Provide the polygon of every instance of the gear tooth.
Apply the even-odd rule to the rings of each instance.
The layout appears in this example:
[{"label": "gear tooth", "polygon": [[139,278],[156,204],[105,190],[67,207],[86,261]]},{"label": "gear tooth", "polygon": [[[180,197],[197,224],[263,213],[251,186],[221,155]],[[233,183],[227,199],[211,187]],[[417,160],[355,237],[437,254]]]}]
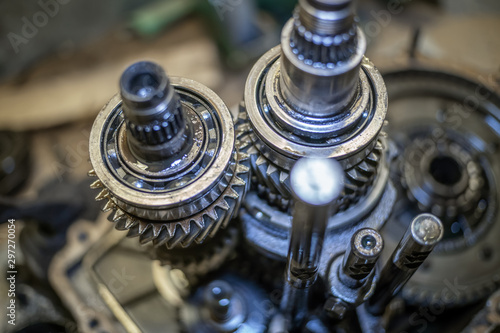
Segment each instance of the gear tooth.
[{"label": "gear tooth", "polygon": [[177,224],[175,223],[169,223],[167,224],[166,225],[166,229],[169,235],[169,237],[173,237],[174,236]]},{"label": "gear tooth", "polygon": [[185,234],[189,234],[191,229],[191,225],[190,220],[186,220],[181,222],[180,221],[179,225],[184,233]]},{"label": "gear tooth", "polygon": [[380,156],[376,154],[372,151],[367,157],[367,159],[374,163],[378,163],[380,160]]},{"label": "gear tooth", "polygon": [[285,184],[287,181],[289,177],[289,173],[283,172],[284,171],[280,172],[280,174],[279,179],[280,183]]},{"label": "gear tooth", "polygon": [[263,155],[259,155],[255,163],[256,165],[260,167],[260,166],[265,165],[263,166],[267,165],[267,161],[265,157]]},{"label": "gear tooth", "polygon": [[137,226],[138,225],[138,221],[134,218],[128,216],[125,224],[125,228],[127,229],[131,229]]},{"label": "gear tooth", "polygon": [[233,179],[232,187],[233,186],[244,186],[242,187],[246,186],[247,183],[244,180],[239,177],[235,176]]},{"label": "gear tooth", "polygon": [[155,223],[153,226],[152,230],[153,230],[154,239],[158,238],[161,232],[164,227],[165,226],[161,223]]},{"label": "gear tooth", "polygon": [[234,188],[230,186],[224,194],[223,196],[226,197],[233,198],[231,199],[237,200],[239,198],[239,194],[238,193]]},{"label": "gear tooth", "polygon": [[115,212],[113,217],[113,221],[116,222],[123,219],[125,216],[125,212],[119,208],[117,208]]},{"label": "gear tooth", "polygon": [[145,244],[151,241],[155,237],[154,234],[154,228],[152,225],[148,224],[147,228],[144,231],[139,237],[139,241],[141,244]]},{"label": "gear tooth", "polygon": [[267,169],[266,172],[267,176],[271,176],[277,172],[278,172],[278,168],[274,165],[273,164],[269,164]]},{"label": "gear tooth", "polygon": [[89,177],[97,177],[96,173],[94,169],[93,169],[89,171],[88,174]]},{"label": "gear tooth", "polygon": [[141,235],[147,230],[151,227],[151,224],[143,221],[139,221],[138,227],[138,231]]},{"label": "gear tooth", "polygon": [[[202,214],[198,214],[198,215],[192,218],[192,220],[196,225],[198,228],[203,229],[205,226],[206,225]],[[210,211],[210,209],[207,209],[207,211]]]},{"label": "gear tooth", "polygon": [[139,224],[137,224],[128,230],[127,237],[134,238],[140,236],[139,228]]},{"label": "gear tooth", "polygon": [[93,182],[90,186],[91,189],[94,189],[103,188],[103,185],[101,181],[99,180],[97,180]]},{"label": "gear tooth", "polygon": [[129,230],[126,227],[126,219],[120,219],[122,220],[117,220],[115,223],[115,229],[120,230],[120,231]]},{"label": "gear tooth", "polygon": [[[216,211],[215,210],[215,209],[208,208],[207,210],[206,208],[205,214],[211,219],[215,221],[216,219],[217,221],[218,216]],[[200,220],[202,219],[200,216]]]},{"label": "gear tooth", "polygon": [[103,212],[107,212],[110,211],[115,208],[115,204],[112,201],[108,200],[104,207],[101,209]]},{"label": "gear tooth", "polygon": [[376,169],[375,167],[370,165],[364,160],[356,167],[363,171],[367,173],[372,173],[376,171]]},{"label": "gear tooth", "polygon": [[[249,154],[242,152],[238,152],[237,159],[240,162],[246,161],[250,158]],[[241,167],[245,167],[244,165],[240,164],[239,163],[238,167],[241,166]],[[244,172],[243,170],[242,172]]]},{"label": "gear tooth", "polygon": [[248,154],[250,155],[254,155],[259,153],[257,149],[253,144],[247,151]]},{"label": "gear tooth", "polygon": [[230,209],[230,205],[224,200],[222,200],[217,203],[216,207],[218,207],[226,211],[228,211]]},{"label": "gear tooth", "polygon": [[95,198],[96,201],[100,201],[105,199],[108,198],[109,194],[109,191],[107,189],[103,189]]}]

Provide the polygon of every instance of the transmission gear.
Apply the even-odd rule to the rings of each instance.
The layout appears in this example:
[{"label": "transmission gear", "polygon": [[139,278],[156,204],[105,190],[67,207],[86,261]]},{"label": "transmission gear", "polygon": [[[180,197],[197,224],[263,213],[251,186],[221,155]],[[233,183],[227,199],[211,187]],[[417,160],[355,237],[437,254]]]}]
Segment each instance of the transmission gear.
[{"label": "transmission gear", "polygon": [[127,230],[130,237],[139,237],[141,243],[153,242],[156,247],[165,244],[168,249],[178,246],[187,247],[194,242],[201,243],[207,238],[212,238],[221,227],[225,228],[237,210],[246,191],[249,178],[248,155],[235,151],[235,136],[230,112],[217,95],[204,86],[191,80],[175,78],[169,80],[159,65],[147,62],[138,62],[125,71],[120,82],[121,96],[115,96],[104,108],[95,120],[90,139],[90,155],[93,168],[89,175],[99,178],[90,187],[101,189],[95,200],[106,200],[103,211],[112,211],[110,218],[115,224],[116,229]]}]

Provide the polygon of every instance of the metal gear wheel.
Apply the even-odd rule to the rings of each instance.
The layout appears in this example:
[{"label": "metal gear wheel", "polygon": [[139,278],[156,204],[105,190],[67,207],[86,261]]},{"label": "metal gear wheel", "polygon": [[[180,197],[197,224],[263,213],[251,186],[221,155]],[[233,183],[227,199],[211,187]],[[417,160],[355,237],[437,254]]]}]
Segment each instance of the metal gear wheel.
[{"label": "metal gear wheel", "polygon": [[[186,79],[172,78],[171,85],[162,70],[147,71],[151,68],[149,64],[141,70],[133,69],[133,73],[157,75],[150,81],[158,85],[147,88],[162,97],[157,102],[153,96],[148,99],[131,94],[127,91],[141,91],[127,85],[127,70],[122,77],[122,96],[115,96],[103,109],[95,121],[90,138],[90,155],[93,168],[89,175],[99,178],[90,187],[102,190],[95,200],[106,200],[103,211],[112,211],[110,218],[118,230],[128,230],[128,237],[138,237],[141,243],[153,242],[155,246],[186,247],[194,243],[201,243],[207,238],[212,238],[220,228],[225,228],[237,210],[248,186],[249,174],[248,156],[235,150],[235,138],[232,118],[228,109],[216,94],[201,84]],[[179,110],[175,101],[178,97],[181,104],[181,113],[185,127],[177,129],[177,134],[160,144],[139,142],[131,133],[127,124],[131,121],[135,123],[150,123],[158,119],[169,119]],[[128,116],[135,113],[140,117],[153,114],[150,118],[142,119]],[[141,113],[139,108],[144,106],[149,111]],[[131,66],[141,66],[142,62]]]},{"label": "metal gear wheel", "polygon": [[447,308],[473,303],[492,293],[500,284],[500,248],[497,240],[500,229],[498,196],[500,161],[498,151],[500,140],[498,133],[500,106],[499,87],[494,83],[485,85],[463,71],[459,73],[444,66],[437,70],[435,64],[422,64],[414,68],[393,71],[384,75],[390,101],[387,131],[399,156],[393,165],[394,184],[398,184],[399,198],[392,216],[383,231],[384,239],[389,249],[395,245],[412,217],[423,212],[432,212],[442,216],[445,229],[443,240],[436,247],[422,267],[414,275],[402,290],[402,296],[408,303],[421,305],[438,304]]},{"label": "metal gear wheel", "polygon": [[444,138],[438,142],[427,136],[427,138],[416,138],[411,146],[406,148],[402,163],[402,173],[401,184],[406,188],[408,199],[418,204],[418,208],[423,212],[430,212],[443,220],[451,220],[456,221],[459,215],[467,213],[472,209],[476,209],[476,213],[472,216],[479,219],[486,208],[486,200],[481,205],[482,193],[485,182],[480,164],[474,160],[470,153],[459,144],[452,141],[448,138]]}]

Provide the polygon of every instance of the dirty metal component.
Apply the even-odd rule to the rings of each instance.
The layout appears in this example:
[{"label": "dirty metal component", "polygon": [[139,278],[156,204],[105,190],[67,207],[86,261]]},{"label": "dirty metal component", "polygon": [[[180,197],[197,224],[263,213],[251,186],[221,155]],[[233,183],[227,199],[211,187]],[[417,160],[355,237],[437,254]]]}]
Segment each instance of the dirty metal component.
[{"label": "dirty metal component", "polygon": [[217,95],[201,84],[182,78],[168,78],[158,65],[140,61],[125,71],[120,82],[122,96],[115,96],[103,109],[95,121],[90,137],[90,157],[93,169],[89,174],[98,178],[91,186],[101,190],[95,200],[106,200],[103,211],[112,211],[110,218],[118,230],[128,230],[129,237],[138,237],[141,243],[153,242],[154,246],[185,247],[213,237],[220,228],[225,228],[238,208],[247,187],[249,169],[246,165],[247,155],[235,150],[235,136],[230,112]]},{"label": "dirty metal component", "polygon": [[379,280],[373,295],[369,301],[368,311],[375,315],[381,315],[392,298],[400,291],[415,272],[429,255],[438,242],[442,239],[444,231],[442,223],[438,218],[430,214],[422,214],[415,217],[391,257],[382,270]]},{"label": "dirty metal component", "polygon": [[337,200],[342,190],[343,184],[343,170],[337,161],[326,159],[300,159],[292,169],[290,182],[294,198],[293,216],[290,243],[288,252],[284,286],[284,293],[281,302],[281,309],[287,317],[289,329],[294,329],[300,327],[308,312],[309,290],[316,281],[318,276],[320,260],[327,226],[330,217],[337,208]]}]

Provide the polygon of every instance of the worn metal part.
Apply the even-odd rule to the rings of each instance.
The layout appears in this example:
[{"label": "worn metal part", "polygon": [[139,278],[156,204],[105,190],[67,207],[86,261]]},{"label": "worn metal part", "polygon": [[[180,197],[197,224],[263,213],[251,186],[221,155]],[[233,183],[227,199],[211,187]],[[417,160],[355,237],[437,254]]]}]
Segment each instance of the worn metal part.
[{"label": "worn metal part", "polygon": [[[394,71],[384,75],[390,99],[387,132],[399,157],[394,161],[391,176],[398,188],[399,198],[393,215],[383,233],[388,248],[393,248],[414,215],[424,212],[432,212],[439,215],[445,227],[444,237],[427,260],[423,268],[416,272],[402,292],[404,299],[413,304],[426,305],[438,302],[448,308],[475,302],[492,293],[500,284],[500,249],[495,238],[500,230],[498,218],[498,198],[500,161],[498,151],[500,140],[500,89],[495,82],[471,76],[465,73],[423,63],[408,69]],[[444,175],[442,169],[448,170]]]},{"label": "worn metal part", "polygon": [[[110,216],[118,230],[128,230],[129,237],[138,237],[141,243],[153,242],[154,246],[186,247],[194,243],[202,243],[205,239],[213,237],[220,228],[225,228],[237,210],[247,188],[249,173],[246,154],[235,151],[235,136],[230,112],[219,97],[205,86],[190,80],[179,78],[170,78],[171,85],[162,71],[156,67],[135,69],[136,64],[123,75],[121,83],[123,100],[117,95],[104,107],[94,123],[90,140],[90,157],[93,169],[89,174],[98,178],[91,186],[102,190],[95,199],[106,201],[103,211],[113,211]],[[138,131],[139,125],[147,133],[147,126],[152,126],[153,131],[158,118],[178,119],[170,123],[170,133],[165,126],[165,135],[141,135]],[[151,80],[158,83],[159,92],[149,93]],[[137,74],[140,78],[150,75],[157,79],[136,79]],[[185,122],[185,129],[180,127]]]},{"label": "worn metal part", "polygon": [[428,256],[436,245],[443,238],[444,228],[442,222],[432,214],[421,214],[414,218],[410,226],[405,233],[391,257],[380,273],[380,277],[373,295],[370,299],[368,305],[368,311],[374,315],[382,315],[386,307],[390,302],[400,291]]}]

